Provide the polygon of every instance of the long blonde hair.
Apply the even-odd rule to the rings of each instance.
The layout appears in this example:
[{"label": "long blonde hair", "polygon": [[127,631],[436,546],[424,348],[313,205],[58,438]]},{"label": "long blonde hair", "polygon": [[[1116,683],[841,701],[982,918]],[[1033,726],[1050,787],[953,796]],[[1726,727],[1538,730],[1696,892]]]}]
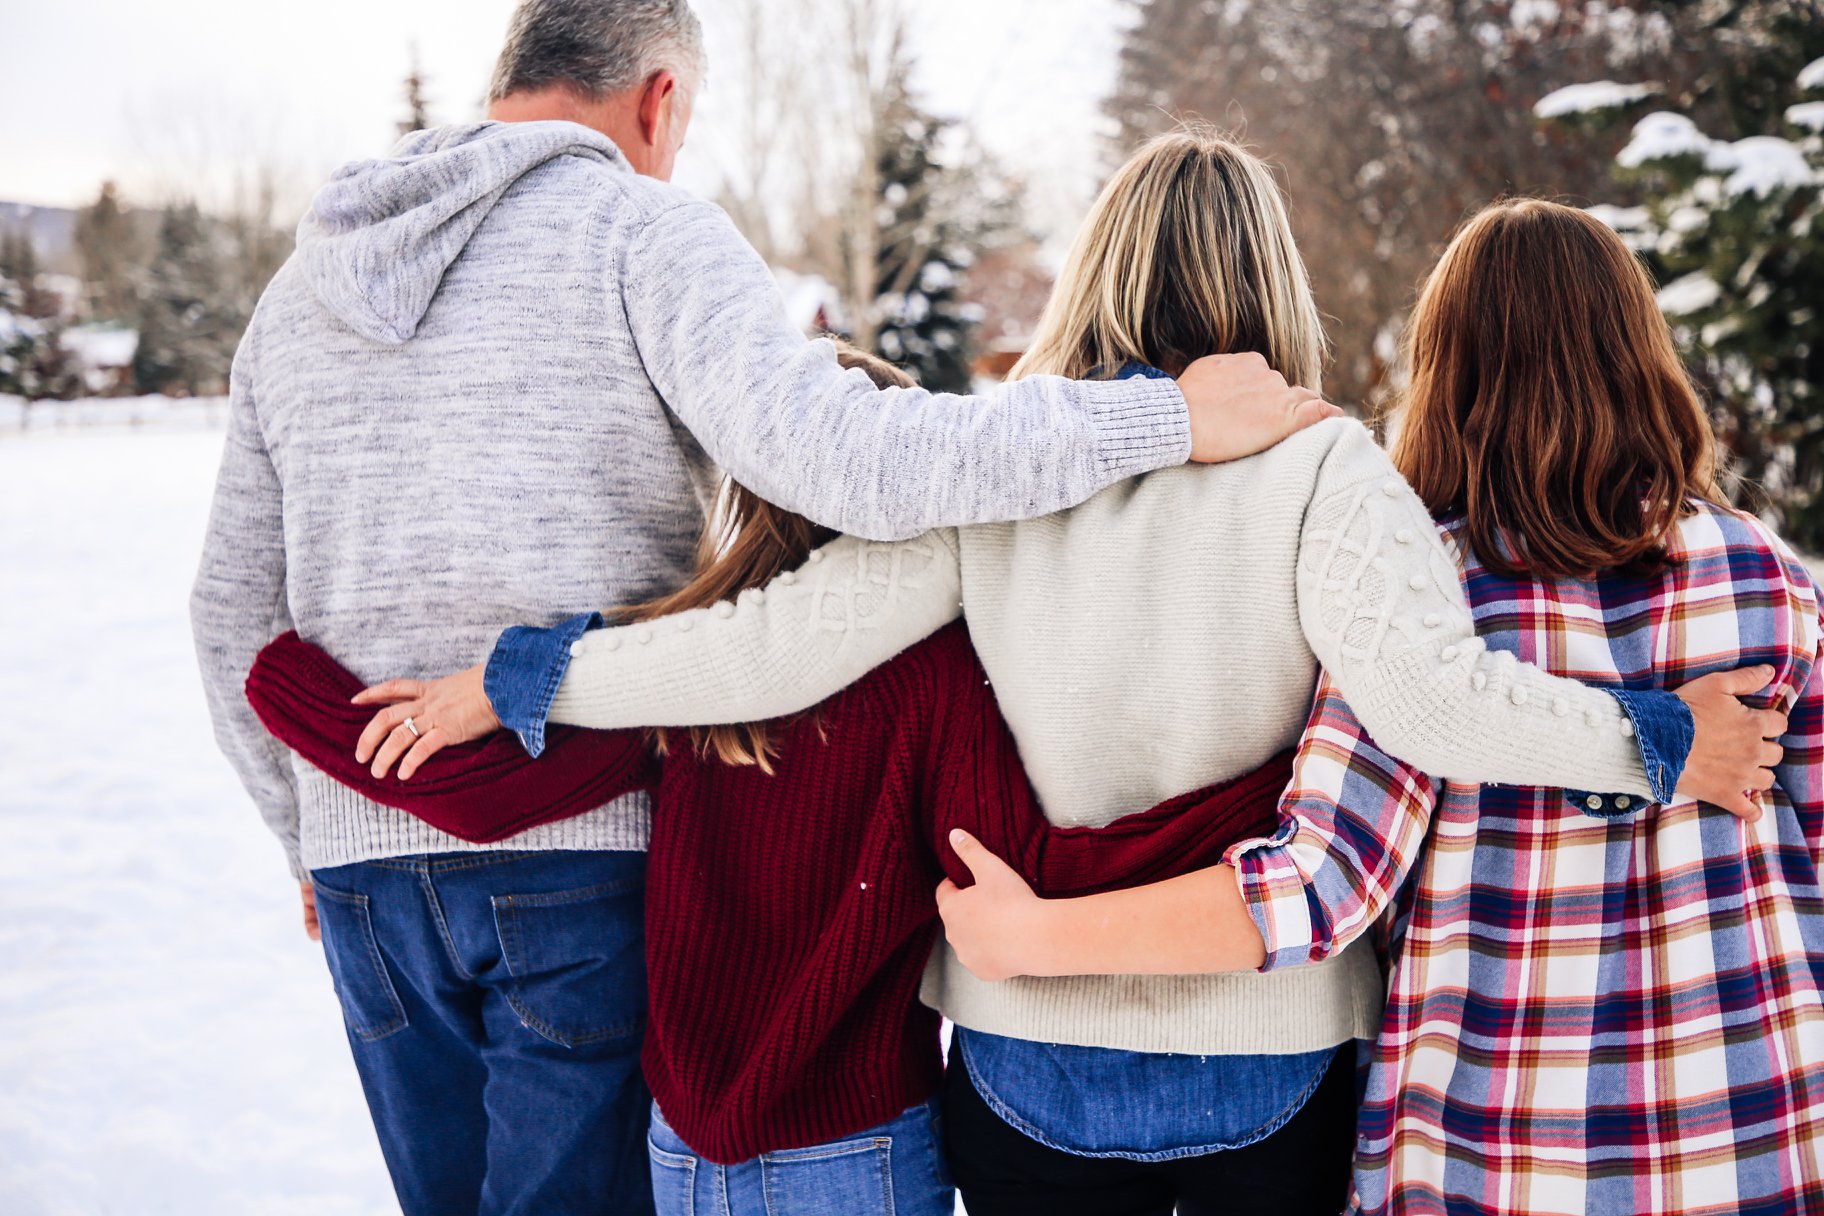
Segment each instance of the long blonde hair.
[{"label": "long blonde hair", "polygon": [[[610,614],[615,624],[638,623],[731,600],[745,590],[765,585],[782,572],[802,566],[813,549],[835,538],[835,532],[766,500],[731,479],[724,478],[699,543],[697,571],[691,580],[676,592]],[[770,776],[778,752],[767,722],[694,727],[689,732],[696,753],[733,765],[755,765]],[[863,370],[879,388],[911,387],[916,383],[905,372],[875,356],[837,341],[838,361],[846,368]],[[662,756],[670,748],[667,730],[653,731],[656,748]]]},{"label": "long blonde hair", "polygon": [[1013,378],[1045,373],[1082,379],[1094,373],[1112,377],[1126,362],[1139,361],[1176,375],[1202,355],[1257,352],[1292,383],[1318,389],[1328,344],[1281,193],[1265,163],[1237,143],[1204,127],[1187,127],[1149,141],[1108,181],[1074,242],[1031,346],[1009,375]]}]

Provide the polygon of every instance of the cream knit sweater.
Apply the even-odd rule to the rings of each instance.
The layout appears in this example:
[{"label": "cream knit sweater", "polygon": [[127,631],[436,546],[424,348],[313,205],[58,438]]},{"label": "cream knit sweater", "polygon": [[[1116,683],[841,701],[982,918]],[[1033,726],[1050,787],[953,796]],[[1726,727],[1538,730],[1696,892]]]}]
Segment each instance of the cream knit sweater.
[{"label": "cream knit sweater", "polygon": [[[1359,423],[1337,419],[1308,430],[1262,455],[1226,465],[1158,471],[1111,487],[1077,508],[1028,522],[937,531],[894,545],[840,538],[763,590],[664,621],[592,633],[576,644],[551,720],[599,728],[753,721],[806,709],[966,611],[972,636],[1050,819],[1062,825],[1103,825],[1123,815],[1253,769],[1300,738],[1320,664],[1329,669],[1382,748],[1428,772],[1452,779],[1650,794],[1630,724],[1611,696],[1489,651],[1475,635],[1456,564],[1419,500]],[[1323,964],[1266,974],[1028,978],[984,984],[940,948],[926,977],[924,997],[960,1025],[1027,1039],[1157,1052],[1293,1054],[1377,1034],[1384,985],[1370,947],[1361,943]]]}]

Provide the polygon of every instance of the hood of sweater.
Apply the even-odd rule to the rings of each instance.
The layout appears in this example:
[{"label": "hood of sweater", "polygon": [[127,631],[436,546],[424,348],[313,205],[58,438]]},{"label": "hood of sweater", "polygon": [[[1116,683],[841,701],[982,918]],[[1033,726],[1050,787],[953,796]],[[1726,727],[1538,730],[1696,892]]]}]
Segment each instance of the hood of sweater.
[{"label": "hood of sweater", "polygon": [[297,257],[321,301],[356,332],[373,341],[400,345],[414,336],[449,269],[505,193],[524,176],[558,157],[577,156],[632,170],[608,137],[573,122],[546,121],[519,123],[485,122],[426,130],[407,136],[388,158],[359,161],[343,166],[315,197],[298,230]]}]

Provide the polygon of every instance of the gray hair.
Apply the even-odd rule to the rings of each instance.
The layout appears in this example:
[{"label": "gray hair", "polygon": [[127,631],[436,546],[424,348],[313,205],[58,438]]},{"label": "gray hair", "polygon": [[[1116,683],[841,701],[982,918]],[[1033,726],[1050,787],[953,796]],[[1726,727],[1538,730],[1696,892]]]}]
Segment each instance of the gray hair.
[{"label": "gray hair", "polygon": [[706,64],[700,23],[687,0],[522,0],[513,14],[506,41],[491,82],[489,101],[496,101],[514,93],[567,85],[592,99],[638,87],[661,70],[676,73],[687,96],[701,84]]}]

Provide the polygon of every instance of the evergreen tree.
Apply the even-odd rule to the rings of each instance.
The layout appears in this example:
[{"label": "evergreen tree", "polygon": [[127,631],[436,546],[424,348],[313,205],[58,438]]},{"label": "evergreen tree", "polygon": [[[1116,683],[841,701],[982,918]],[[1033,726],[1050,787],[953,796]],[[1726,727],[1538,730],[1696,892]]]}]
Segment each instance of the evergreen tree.
[{"label": "evergreen tree", "polygon": [[[1664,284],[1659,300],[1688,352],[1688,362],[1707,395],[1719,436],[1732,458],[1731,488],[1744,505],[1772,511],[1787,538],[1813,552],[1824,550],[1824,6],[1804,0],[1761,0],[1710,11],[1670,2],[1660,5],[1675,15],[1717,23],[1714,62],[1689,88],[1656,100],[1669,106],[1641,117],[1617,160],[1624,179],[1645,196],[1644,208],[1598,208],[1596,213],[1622,231]],[[1631,107],[1613,104],[1581,114],[1578,121],[1591,126],[1610,125]]]},{"label": "evergreen tree", "polygon": [[925,388],[941,392],[968,392],[972,379],[971,365],[981,310],[964,297],[962,278],[979,248],[1006,235],[1013,224],[1014,199],[1004,192],[995,195],[990,175],[978,167],[949,164],[940,153],[955,125],[924,110],[910,93],[910,61],[897,62],[884,93],[875,170],[880,192],[875,219],[878,226],[874,303],[875,347],[882,356],[911,370]]},{"label": "evergreen tree", "polygon": [[174,204],[163,211],[140,302],[138,347],[132,368],[140,392],[153,393],[179,390],[191,394],[224,391],[233,354],[246,320],[233,305],[231,289],[225,282],[224,257],[216,229],[193,202]]},{"label": "evergreen tree", "polygon": [[135,284],[143,271],[144,251],[139,228],[123,206],[114,182],[105,182],[96,201],[78,215],[74,239],[81,262],[90,316],[97,321],[131,323],[136,307]]},{"label": "evergreen tree", "polygon": [[398,124],[399,133],[402,137],[417,131],[428,129],[435,125],[430,116],[425,93],[427,82],[420,65],[418,49],[414,43],[411,53],[411,69],[404,81],[404,95],[408,110],[407,117]]}]

